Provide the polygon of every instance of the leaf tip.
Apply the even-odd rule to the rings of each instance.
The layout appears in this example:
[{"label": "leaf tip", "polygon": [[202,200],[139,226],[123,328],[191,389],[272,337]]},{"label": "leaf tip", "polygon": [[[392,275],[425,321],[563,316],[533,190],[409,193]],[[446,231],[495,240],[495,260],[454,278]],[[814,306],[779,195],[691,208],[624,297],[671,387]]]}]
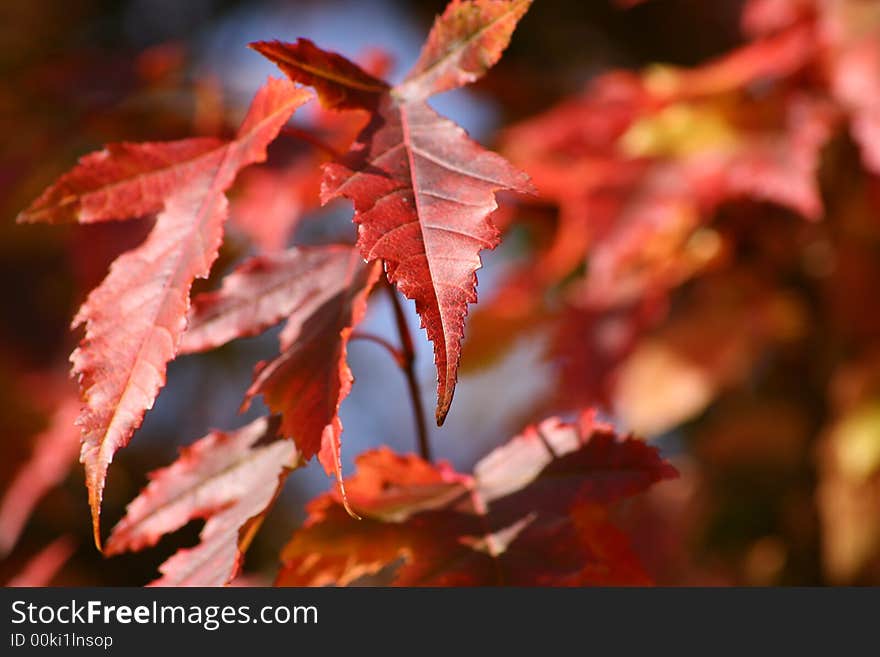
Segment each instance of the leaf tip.
[{"label": "leaf tip", "polygon": [[435,419],[438,427],[442,427],[451,407],[452,397],[451,393],[438,400],[438,405],[435,412]]},{"label": "leaf tip", "polygon": [[94,545],[100,553],[104,554],[104,550],[101,537],[100,519],[103,491],[106,475],[106,471],[102,472],[91,472],[87,469],[86,483],[87,483],[89,507],[91,515]]},{"label": "leaf tip", "polygon": [[100,523],[100,499],[95,507],[90,502],[92,518],[93,540],[96,548],[100,553],[105,554],[101,538]]},{"label": "leaf tip", "polygon": [[342,478],[339,476],[337,480],[341,498],[342,504],[345,510],[350,517],[355,520],[361,520],[363,519],[351,506],[349,502]]},{"label": "leaf tip", "polygon": [[270,41],[253,41],[248,44],[248,48],[249,48],[261,54],[265,55],[266,52],[270,50],[274,42]]}]

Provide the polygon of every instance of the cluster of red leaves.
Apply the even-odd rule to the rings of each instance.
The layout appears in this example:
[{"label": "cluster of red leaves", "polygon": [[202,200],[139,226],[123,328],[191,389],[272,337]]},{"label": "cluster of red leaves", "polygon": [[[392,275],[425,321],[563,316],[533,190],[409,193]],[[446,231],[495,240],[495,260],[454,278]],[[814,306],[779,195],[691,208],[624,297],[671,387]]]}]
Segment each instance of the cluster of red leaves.
[{"label": "cluster of red leaves", "polygon": [[[437,419],[441,423],[452,401],[467,303],[474,301],[479,249],[495,247],[499,236],[486,217],[496,207],[493,192],[503,188],[528,190],[526,177],[470,140],[460,128],[434,114],[423,101],[429,96],[473,81],[499,58],[529,1],[511,2],[453,3],[434,27],[419,61],[404,83],[393,88],[337,54],[322,51],[305,39],[296,44],[260,43],[253,47],[279,63],[294,81],[314,86],[328,109],[366,109],[373,117],[345,160],[324,167],[323,200],[345,193],[355,200],[360,252],[369,261],[383,260],[389,280],[414,300],[435,348],[439,378]],[[270,80],[258,93],[235,138],[227,142],[208,138],[166,143],[116,144],[84,158],[19,215],[19,222],[90,223],[158,214],[154,228],[143,245],[119,257],[78,313],[73,325],[86,324],[86,337],[71,358],[87,406],[77,422],[83,427],[82,461],[86,467],[96,544],[100,545],[99,520],[102,491],[113,454],[128,443],[164,383],[167,363],[179,352],[194,278],[207,278],[220,246],[227,209],[226,192],[240,168],[266,159],[266,148],[291,116],[312,95],[288,82]],[[323,464],[341,478],[338,451],[341,426],[335,413],[351,382],[344,360],[346,334],[364,311],[353,293],[348,313],[331,305],[324,320],[312,321],[308,308],[300,308],[295,295],[309,292],[288,287],[288,306],[298,313],[282,337],[283,356],[262,370],[249,394],[264,393],[271,407],[291,412],[284,426],[308,457],[321,450]],[[309,341],[328,339],[335,344],[324,345],[337,378],[335,394],[324,387],[314,392],[313,406],[332,402],[329,416],[313,430],[300,431],[298,425],[315,421],[307,403],[291,411],[290,400],[302,396],[295,384],[314,368],[316,353]],[[237,278],[206,304],[206,314],[232,314],[221,318],[232,326],[232,336],[255,333],[280,320],[285,312],[273,308],[253,326],[242,326],[235,299],[227,299],[241,283]],[[350,258],[340,287],[368,289]],[[202,344],[195,336],[190,351],[220,345],[215,335]],[[237,274],[245,281],[265,266],[256,262]],[[281,275],[301,276],[311,263],[306,261]],[[308,275],[320,287],[328,282]]]},{"label": "cluster of red leaves", "polygon": [[489,454],[476,465],[472,476],[459,474],[443,463],[432,465],[415,456],[400,456],[384,448],[359,455],[356,474],[345,482],[351,504],[363,518],[357,521],[344,511],[340,494],[335,490],[309,503],[309,518],[284,549],[277,584],[291,586],[345,584],[397,565],[390,582],[403,586],[521,585],[642,585],[650,582],[624,535],[611,521],[610,508],[617,502],[647,490],[653,483],[676,476],[676,471],[660,458],[657,450],[634,438],[618,438],[611,427],[597,422],[593,414],[585,414],[571,425],[552,418],[532,427]]},{"label": "cluster of red leaves", "polygon": [[[289,470],[316,456],[339,485],[331,496],[351,524],[351,540],[388,519],[387,500],[367,500],[365,479],[379,477],[384,488],[401,487],[397,521],[429,507],[438,515],[434,529],[449,540],[441,560],[456,560],[460,548],[525,570],[550,533],[560,539],[553,550],[569,550],[558,576],[520,572],[513,580],[532,583],[645,582],[647,578],[606,516],[606,506],[674,473],[652,450],[632,439],[620,440],[586,416],[577,427],[547,426],[543,444],[532,431],[488,458],[473,479],[452,474],[447,468],[379,451],[360,458],[361,473],[348,481],[354,506],[368,518],[356,521],[341,473],[339,406],[354,382],[346,361],[347,341],[365,313],[368,295],[382,271],[415,306],[435,350],[438,379],[437,423],[442,424],[453,399],[468,303],[474,303],[480,250],[497,246],[501,236],[489,220],[498,190],[532,191],[526,175],[468,138],[462,129],[438,115],[425,103],[430,96],[473,82],[498,60],[531,0],[454,1],[436,21],[418,62],[403,82],[393,87],[338,54],[323,51],[307,40],[252,44],[255,49],[277,63],[293,82],[270,79],[256,95],[237,133],[230,139],[203,138],[140,144],[118,143],[83,158],[19,215],[19,223],[84,224],[156,216],[144,242],[118,257],[79,310],[72,326],[85,325],[85,337],[70,358],[85,405],[78,414],[95,541],[101,547],[99,517],[108,469],[117,450],[127,445],[164,385],[168,363],[179,354],[212,350],[234,339],[257,334],[285,319],[278,358],[258,365],[243,406],[259,393],[276,416],[260,419],[232,434],[213,432],[186,449],[174,464],[157,472],[110,535],[106,554],[145,548],[195,518],[207,518],[198,547],[181,550],[162,565],[160,585],[227,584],[239,573],[242,556]],[[264,251],[225,277],[219,289],[189,298],[194,281],[208,276],[220,249],[228,211],[226,194],[241,169],[266,159],[267,149],[296,109],[313,96],[292,83],[314,86],[326,110],[367,112],[368,121],[345,156],[322,167],[321,201],[344,195],[353,200],[359,233],[357,248],[339,245],[282,250],[314,185],[315,157],[298,158],[285,168],[253,173],[236,213],[239,224]],[[467,495],[471,508],[456,503],[441,513],[438,499],[422,499],[426,477],[454,480],[455,498]],[[290,180],[279,214],[254,222],[254,207],[264,214],[266,190]],[[563,497],[546,489],[562,475],[573,478]],[[416,551],[403,536],[386,560]],[[334,123],[341,142],[355,121]],[[65,404],[59,427],[70,422]],[[487,571],[470,583],[486,582]]]},{"label": "cluster of red leaves", "polygon": [[[96,544],[103,492],[114,453],[128,444],[165,383],[167,363],[180,354],[208,351],[286,321],[276,358],[257,365],[242,407],[259,394],[273,414],[230,433],[212,432],[183,451],[176,463],[156,472],[107,540],[106,554],[140,550],[197,518],[206,520],[198,546],[180,551],[162,565],[159,585],[223,585],[237,577],[245,552],[289,472],[316,457],[337,486],[308,505],[308,519],[284,550],[279,585],[349,584],[367,575],[400,585],[542,585],[643,584],[651,580],[615,519],[616,503],[676,474],[654,449],[631,437],[622,438],[582,408],[603,405],[635,431],[652,436],[683,426],[717,401],[724,422],[707,423],[695,458],[712,465],[762,458],[791,471],[811,421],[785,404],[774,407],[779,439],[769,448],[759,438],[769,416],[764,404],[723,398],[726,391],[756,384],[758,365],[811,338],[812,299],[791,288],[795,268],[783,243],[803,251],[808,275],[859,289],[847,297],[819,291],[845,362],[822,353],[819,381],[831,380],[830,421],[822,430],[819,505],[827,533],[824,546],[830,577],[846,581],[880,553],[880,524],[863,522],[878,506],[877,361],[869,346],[880,322],[858,313],[866,281],[878,272],[872,255],[877,229],[850,218],[880,206],[875,185],[880,169],[880,10],[860,0],[750,0],[743,11],[745,46],[693,70],[658,65],[640,73],[612,72],[594,79],[584,92],[503,132],[499,154],[487,151],[428,105],[430,97],[474,82],[497,62],[532,0],[453,0],[435,23],[413,70],[395,87],[381,79],[388,63],[379,57],[362,67],[305,39],[251,44],[290,78],[265,83],[235,135],[148,143],[117,143],[84,157],[18,216],[21,222],[90,224],[148,218],[147,239],[117,258],[75,316],[86,335],[71,357],[83,402],[60,396],[55,415],[0,507],[0,539],[8,550],[39,496],[63,477],[76,444],[70,425],[77,416]],[[535,238],[535,253],[473,317],[468,356],[484,364],[522,334],[544,332],[556,384],[535,412],[577,412],[577,423],[544,420],[479,461],[472,475],[382,448],[358,456],[356,475],[342,478],[340,406],[353,386],[346,350],[381,275],[414,304],[433,349],[438,379],[436,421],[444,423],[459,375],[467,307],[475,302],[480,252],[498,246],[502,233],[491,217],[502,190],[537,194],[497,222],[523,221]],[[341,196],[353,201],[358,244],[286,248],[305,212]],[[819,187],[823,156],[847,129],[857,147],[866,184],[842,210]],[[208,277],[222,245],[228,216],[260,252],[225,276],[217,290],[191,294],[195,279]],[[779,210],[814,228],[831,213],[844,215],[834,276],[823,229],[782,236],[756,224],[764,217],[755,207]],[[267,159],[267,147],[285,131],[318,147],[242,173],[230,211],[226,196],[244,168]],[[313,87],[321,104],[315,135],[285,126],[293,113],[314,95],[296,85]],[[70,547],[59,542],[35,560],[33,582],[51,571]],[[773,541],[756,546],[755,564],[772,552]],[[745,203],[751,208],[724,223],[724,213]],[[644,541],[650,527],[632,532]]]}]

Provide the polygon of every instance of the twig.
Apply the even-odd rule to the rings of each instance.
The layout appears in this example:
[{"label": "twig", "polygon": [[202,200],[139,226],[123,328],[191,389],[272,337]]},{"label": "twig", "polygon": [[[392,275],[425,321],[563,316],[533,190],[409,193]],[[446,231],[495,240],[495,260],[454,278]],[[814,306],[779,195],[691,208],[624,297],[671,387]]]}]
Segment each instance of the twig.
[{"label": "twig", "polygon": [[420,387],[415,375],[415,353],[412,339],[398,295],[393,286],[389,283],[386,287],[390,296],[401,343],[401,347],[399,351],[401,358],[401,367],[406,379],[416,424],[419,451],[422,458],[429,462],[433,459],[429,442],[426,419],[421,401]]},{"label": "twig", "polygon": [[406,360],[401,350],[397,348],[384,338],[378,335],[366,332],[355,331],[351,335],[350,340],[361,340],[373,342],[381,346],[387,350],[401,369],[406,368]]}]

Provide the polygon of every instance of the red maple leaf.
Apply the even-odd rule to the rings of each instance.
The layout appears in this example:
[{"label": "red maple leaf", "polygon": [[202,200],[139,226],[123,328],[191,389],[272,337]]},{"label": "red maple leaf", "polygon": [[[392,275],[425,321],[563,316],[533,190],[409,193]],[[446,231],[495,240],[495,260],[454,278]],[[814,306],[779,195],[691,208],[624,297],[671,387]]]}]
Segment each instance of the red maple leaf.
[{"label": "red maple leaf", "polygon": [[82,158],[77,166],[51,186],[19,217],[19,221],[56,223],[76,221],[83,223],[130,218],[158,212],[156,224],[144,243],[116,259],[104,281],[92,291],[74,319],[74,327],[85,323],[85,338],[70,357],[86,405],[77,421],[83,429],[81,460],[85,465],[96,545],[100,545],[100,506],[108,468],[116,451],[127,444],[164,384],[166,365],[175,355],[186,324],[190,288],[195,278],[207,277],[220,245],[228,207],[225,193],[242,167],[266,159],[266,148],[295,110],[312,96],[285,81],[271,79],[259,90],[235,138],[227,142],[211,139],[194,139],[168,143],[116,144]]},{"label": "red maple leaf", "polygon": [[323,51],[304,38],[295,43],[261,42],[251,45],[278,65],[292,80],[314,86],[325,106],[340,109],[360,108],[372,111],[372,118],[344,160],[324,166],[323,202],[342,195],[353,200],[359,231],[359,247],[366,260],[383,259],[387,276],[407,298],[413,299],[429,339],[433,342],[438,373],[437,423],[441,425],[449,410],[457,378],[467,304],[476,302],[476,271],[481,265],[479,251],[497,246],[501,237],[487,217],[496,207],[495,192],[503,189],[530,192],[529,179],[499,156],[471,141],[460,127],[436,114],[425,102],[432,95],[473,82],[497,61],[532,0],[481,0],[466,2],[455,1],[437,18],[418,62],[404,81],[393,88],[337,54]]}]

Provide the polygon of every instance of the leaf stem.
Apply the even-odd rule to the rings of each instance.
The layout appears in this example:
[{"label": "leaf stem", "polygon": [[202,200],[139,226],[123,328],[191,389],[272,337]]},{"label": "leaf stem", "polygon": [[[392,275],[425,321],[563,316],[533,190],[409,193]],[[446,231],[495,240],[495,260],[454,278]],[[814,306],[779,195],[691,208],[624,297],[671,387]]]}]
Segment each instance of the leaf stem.
[{"label": "leaf stem", "polygon": [[397,348],[384,338],[378,335],[366,332],[355,331],[351,335],[350,340],[361,340],[373,342],[381,346],[389,352],[401,369],[406,368],[406,360],[401,350]]},{"label": "leaf stem", "polygon": [[422,407],[420,388],[415,373],[415,353],[413,342],[397,292],[391,283],[387,283],[386,288],[390,296],[401,343],[399,353],[401,357],[400,363],[406,379],[417,430],[418,446],[421,457],[428,462],[432,462],[432,454],[428,436],[427,425],[423,405]]}]

